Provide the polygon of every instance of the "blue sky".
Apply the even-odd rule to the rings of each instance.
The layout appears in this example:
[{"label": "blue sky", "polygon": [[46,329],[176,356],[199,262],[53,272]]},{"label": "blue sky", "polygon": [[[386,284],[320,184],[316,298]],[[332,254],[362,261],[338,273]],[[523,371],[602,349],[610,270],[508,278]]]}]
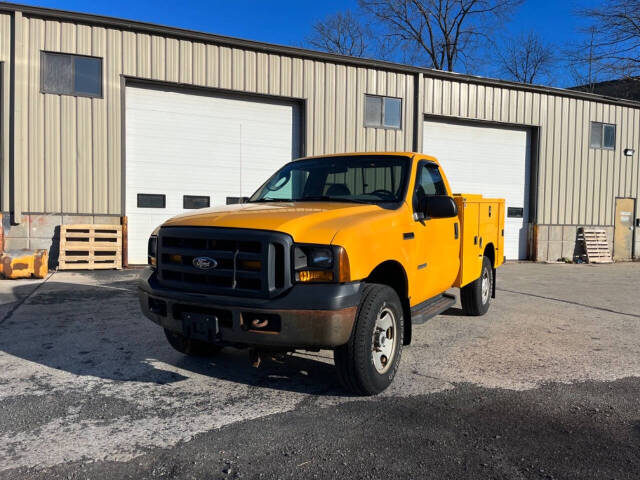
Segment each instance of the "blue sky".
[{"label": "blue sky", "polygon": [[[61,9],[106,15],[203,31],[213,33],[285,45],[301,46],[313,22],[329,14],[348,8],[355,8],[358,0],[325,0],[321,2],[298,0],[185,0],[180,2],[157,0],[113,0],[98,2],[90,2],[79,0],[50,0],[26,1],[20,3]],[[527,0],[506,27],[507,31],[537,30],[546,41],[559,45],[576,39],[581,22],[571,13],[577,9],[598,5],[602,0]],[[554,84],[567,87],[572,81],[564,69],[560,69],[554,78]]]}]

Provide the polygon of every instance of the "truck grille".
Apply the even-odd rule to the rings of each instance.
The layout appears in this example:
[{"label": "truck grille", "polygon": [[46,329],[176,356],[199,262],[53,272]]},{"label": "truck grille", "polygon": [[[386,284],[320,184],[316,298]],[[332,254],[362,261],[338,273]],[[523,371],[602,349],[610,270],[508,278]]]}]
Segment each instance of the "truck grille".
[{"label": "truck grille", "polygon": [[290,257],[291,237],[282,233],[242,229],[207,227],[162,227],[158,236],[158,279],[161,285],[172,289],[211,294],[262,297],[266,298],[275,296],[291,286]]}]

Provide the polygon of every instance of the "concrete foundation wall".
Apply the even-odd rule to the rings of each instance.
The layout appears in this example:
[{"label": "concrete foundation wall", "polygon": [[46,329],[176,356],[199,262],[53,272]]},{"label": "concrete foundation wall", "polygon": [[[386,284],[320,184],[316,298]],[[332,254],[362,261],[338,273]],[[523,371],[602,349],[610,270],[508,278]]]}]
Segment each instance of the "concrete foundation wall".
[{"label": "concrete foundation wall", "polygon": [[[552,262],[561,261],[565,259],[576,261],[584,253],[582,245],[577,242],[577,237],[578,229],[582,226],[576,225],[537,225],[537,231],[535,260],[543,262]],[[614,226],[601,226],[597,228],[602,228],[606,230],[610,249],[613,249],[613,244]],[[638,253],[637,246],[634,252]]]},{"label": "concrete foundation wall", "polygon": [[31,249],[49,249],[49,267],[54,268],[58,264],[60,229],[60,225],[67,224],[95,224],[118,225],[122,222],[119,216],[79,216],[57,215],[50,214],[46,215],[24,215],[22,224],[11,226],[9,214],[2,214],[2,223],[4,234],[4,250]]},{"label": "concrete foundation wall", "polygon": [[[24,222],[18,225],[11,225],[9,214],[4,213],[2,217],[2,223],[4,234],[4,251],[22,249],[48,249],[50,257],[50,269],[58,265],[60,225],[67,224],[95,224],[118,225],[122,222],[119,216],[74,216],[49,214],[45,215],[23,215]],[[574,261],[578,259],[583,252],[581,245],[577,241],[577,231],[580,226],[574,225],[538,225],[537,230],[535,260],[541,262],[555,262],[567,259]],[[614,226],[603,226],[607,233],[610,248],[613,248],[613,242]],[[636,259],[640,259],[640,235],[636,235],[634,253]]]}]

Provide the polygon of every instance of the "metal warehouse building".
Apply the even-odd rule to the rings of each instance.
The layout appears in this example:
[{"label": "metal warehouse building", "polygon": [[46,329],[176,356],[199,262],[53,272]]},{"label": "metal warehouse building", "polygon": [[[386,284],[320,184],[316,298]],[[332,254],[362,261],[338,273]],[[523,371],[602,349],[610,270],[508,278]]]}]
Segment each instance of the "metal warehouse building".
[{"label": "metal warehouse building", "polygon": [[553,260],[574,256],[577,226],[605,226],[617,258],[627,259],[640,254],[640,240],[634,236],[640,175],[640,104],[568,90],[539,87],[309,51],[117,19],[0,3],[1,134],[1,199],[5,248],[55,248],[60,223],[122,223],[126,216],[129,264],[146,262],[146,240],[152,229],[166,218],[190,208],[219,205],[251,194],[277,167],[298,156],[353,151],[422,151],[440,158],[454,190],[503,197],[507,200],[505,255],[511,259]]}]

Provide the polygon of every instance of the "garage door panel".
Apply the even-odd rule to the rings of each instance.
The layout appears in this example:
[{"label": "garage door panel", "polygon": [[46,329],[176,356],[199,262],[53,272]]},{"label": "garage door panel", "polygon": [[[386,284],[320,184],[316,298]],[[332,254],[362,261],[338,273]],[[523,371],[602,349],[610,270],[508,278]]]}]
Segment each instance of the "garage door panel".
[{"label": "garage door panel", "polygon": [[425,120],[424,125],[423,149],[425,153],[435,156],[441,163],[446,173],[453,191],[457,193],[478,193],[488,197],[505,198],[506,207],[523,208],[523,218],[505,218],[505,255],[511,259],[523,259],[527,257],[530,162],[530,132],[526,129],[435,120]]},{"label": "garage door panel", "polygon": [[[297,107],[292,104],[198,95],[187,93],[139,87],[127,87],[126,96],[126,212],[129,219],[129,263],[146,263],[146,241],[153,229],[170,217],[183,212],[183,195],[209,196],[211,206],[226,204],[226,197],[248,196],[278,168],[293,158],[298,153],[294,149],[300,140],[292,137],[298,129],[293,120],[298,118]],[[137,193],[166,194],[166,209],[137,208]]]}]

